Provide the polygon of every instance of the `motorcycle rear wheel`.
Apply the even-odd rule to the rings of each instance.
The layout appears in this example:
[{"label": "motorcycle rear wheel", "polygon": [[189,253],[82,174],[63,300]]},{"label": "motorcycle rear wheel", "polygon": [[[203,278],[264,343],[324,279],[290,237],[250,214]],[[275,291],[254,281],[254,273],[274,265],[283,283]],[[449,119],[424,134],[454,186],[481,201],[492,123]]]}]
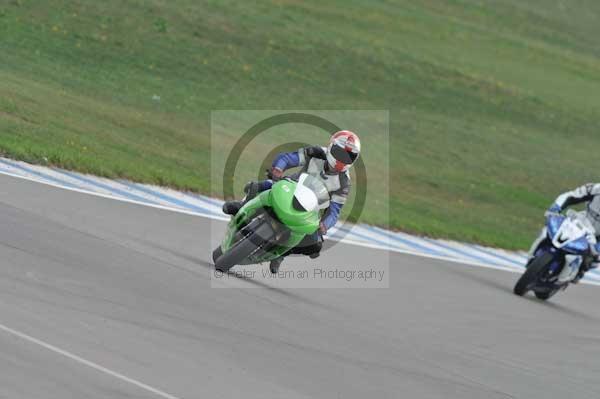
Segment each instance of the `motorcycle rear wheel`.
[{"label": "motorcycle rear wheel", "polygon": [[522,296],[526,294],[531,288],[531,287],[545,270],[551,261],[553,257],[553,255],[549,253],[545,253],[540,256],[534,259],[531,263],[527,268],[516,284],[513,290],[515,295]]}]

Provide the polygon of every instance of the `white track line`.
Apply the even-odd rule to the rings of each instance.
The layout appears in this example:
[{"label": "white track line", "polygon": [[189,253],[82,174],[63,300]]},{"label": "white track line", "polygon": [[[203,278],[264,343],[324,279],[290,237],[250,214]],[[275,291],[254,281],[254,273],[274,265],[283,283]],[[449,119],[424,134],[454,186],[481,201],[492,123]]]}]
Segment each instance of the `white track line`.
[{"label": "white track line", "polygon": [[50,351],[68,358],[74,361],[120,380],[128,383],[166,399],[181,399],[177,397],[155,388],[136,380],[85,359],[60,348],[13,329],[2,324],[0,324],[0,330],[39,346]]},{"label": "white track line", "polygon": [[[496,264],[486,263],[465,258],[459,258],[451,255],[445,256],[434,255],[409,249],[404,249],[398,246],[393,246],[387,247],[380,244],[346,238],[341,239],[338,237],[327,235],[328,239],[352,245],[398,253],[425,258],[440,260],[452,263],[481,267],[489,269],[501,270],[516,273],[522,273],[525,267],[511,266],[501,266]],[[105,194],[88,190],[68,187],[36,177],[30,177],[0,169],[0,174],[30,181],[84,194],[150,207],[184,214],[228,222],[229,217],[200,213],[171,206],[158,205],[112,195]],[[422,242],[416,237],[402,233],[394,233],[406,239],[432,249],[437,250],[438,253],[451,254],[451,251],[439,248],[428,242]],[[587,275],[580,283],[600,286],[600,278],[595,276],[589,279]]]},{"label": "white track line", "polygon": [[223,217],[215,215],[207,215],[196,212],[170,206],[159,205],[143,202],[121,197],[114,195],[110,195],[83,189],[80,189],[63,186],[59,184],[47,181],[40,178],[34,178],[17,174],[15,173],[0,170],[0,174],[33,182],[47,185],[53,187],[85,194],[119,201],[129,203],[160,209],[175,212],[194,216],[198,216],[218,220],[229,221],[229,217]]}]

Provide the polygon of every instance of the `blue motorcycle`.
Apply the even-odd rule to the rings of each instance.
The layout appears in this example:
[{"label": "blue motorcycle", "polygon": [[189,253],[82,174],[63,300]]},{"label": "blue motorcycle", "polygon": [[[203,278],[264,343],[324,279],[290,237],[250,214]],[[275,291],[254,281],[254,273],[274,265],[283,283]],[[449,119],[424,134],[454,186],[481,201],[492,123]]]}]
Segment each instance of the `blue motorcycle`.
[{"label": "blue motorcycle", "polygon": [[514,287],[514,294],[521,296],[532,290],[537,298],[547,300],[560,290],[564,290],[573,281],[581,277],[580,272],[589,268],[593,259],[589,242],[587,237],[595,233],[593,226],[581,212],[569,211],[566,216],[559,214],[549,215],[532,260],[526,265],[526,270]]}]

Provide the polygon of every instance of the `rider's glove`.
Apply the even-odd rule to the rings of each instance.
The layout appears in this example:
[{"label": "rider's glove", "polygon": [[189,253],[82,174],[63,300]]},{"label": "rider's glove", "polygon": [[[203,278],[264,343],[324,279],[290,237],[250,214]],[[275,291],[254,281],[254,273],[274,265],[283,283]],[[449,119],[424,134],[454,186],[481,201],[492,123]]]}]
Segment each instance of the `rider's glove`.
[{"label": "rider's glove", "polygon": [[558,204],[553,204],[545,213],[545,217],[548,218],[546,217],[552,216],[559,215],[562,209],[561,208]]},{"label": "rider's glove", "polygon": [[281,179],[283,177],[284,171],[276,167],[273,167],[271,170],[271,174],[272,180],[277,181]]},{"label": "rider's glove", "polygon": [[323,222],[320,222],[319,227],[319,233],[322,235],[326,235],[327,232],[327,228]]}]

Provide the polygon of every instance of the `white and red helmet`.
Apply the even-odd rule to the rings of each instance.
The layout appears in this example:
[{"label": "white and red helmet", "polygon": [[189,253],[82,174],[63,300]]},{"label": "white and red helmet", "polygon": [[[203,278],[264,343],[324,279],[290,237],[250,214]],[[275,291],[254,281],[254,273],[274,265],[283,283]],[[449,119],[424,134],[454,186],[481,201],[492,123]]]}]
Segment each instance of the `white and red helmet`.
[{"label": "white and red helmet", "polygon": [[338,172],[346,172],[359,156],[361,145],[359,137],[354,132],[343,130],[333,134],[330,140],[327,153],[327,160],[330,168]]}]

